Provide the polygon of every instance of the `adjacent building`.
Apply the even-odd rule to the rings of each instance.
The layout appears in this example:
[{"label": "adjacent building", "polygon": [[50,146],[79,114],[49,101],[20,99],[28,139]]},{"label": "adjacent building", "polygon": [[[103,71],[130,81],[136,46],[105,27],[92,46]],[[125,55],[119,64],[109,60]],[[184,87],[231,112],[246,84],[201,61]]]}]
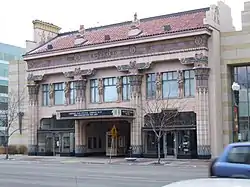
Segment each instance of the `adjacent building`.
[{"label": "adjacent building", "polygon": [[[13,61],[22,59],[22,55],[26,52],[25,51],[23,48],[7,44],[1,43],[0,44],[0,110],[7,110],[8,108],[8,97],[9,71],[9,63]],[[0,120],[0,124],[1,132],[4,128],[5,124],[4,123],[8,120]],[[4,141],[4,135],[3,133],[0,133],[0,145],[2,145]],[[6,118],[6,115],[4,115],[0,117],[2,118]],[[6,114],[6,112],[3,113]]]},{"label": "adjacent building", "polygon": [[[225,32],[221,33],[221,66],[220,64],[222,91],[223,120],[223,131],[224,137],[227,137],[225,141],[233,142],[233,134],[239,133],[239,141],[250,141],[250,123],[249,119],[250,113],[250,88],[250,52],[249,54],[250,46],[250,22],[248,18],[250,13],[250,1],[244,3],[244,9],[241,14],[242,18],[242,31]],[[231,86],[234,81],[240,85],[239,96],[239,113],[238,120],[236,115],[232,108],[235,104]]]},{"label": "adjacent building", "polygon": [[[23,57],[28,66],[23,65],[27,71],[26,75],[22,77],[23,82],[27,83],[28,93],[26,109],[23,116],[27,121],[27,143],[29,150],[29,155],[72,155],[76,156],[99,155],[125,155],[130,153],[135,156],[155,157],[157,152],[157,138],[154,131],[158,132],[162,131],[163,136],[160,143],[161,154],[174,155],[178,158],[210,158],[219,154],[225,145],[230,142],[230,136],[225,132],[230,130],[229,121],[224,122],[224,101],[226,96],[229,103],[232,99],[228,88],[225,94],[222,72],[221,51],[221,33],[234,31],[231,14],[231,8],[222,2],[205,8],[141,19],[135,14],[132,21],[86,29],[81,25],[79,30],[60,34],[60,27],[52,24],[37,20],[33,21],[34,35],[34,41],[27,41],[27,52]],[[171,121],[166,120],[158,121],[156,128],[152,128],[150,119],[161,119],[162,114],[167,115],[176,114]],[[117,134],[116,138],[113,142],[111,137]],[[229,105],[227,109],[229,116]]]}]

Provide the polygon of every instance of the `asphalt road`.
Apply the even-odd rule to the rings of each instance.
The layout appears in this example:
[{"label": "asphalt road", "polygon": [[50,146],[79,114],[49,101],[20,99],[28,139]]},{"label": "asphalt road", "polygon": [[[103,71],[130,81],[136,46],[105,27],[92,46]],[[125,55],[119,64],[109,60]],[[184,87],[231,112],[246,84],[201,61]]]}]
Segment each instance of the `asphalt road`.
[{"label": "asphalt road", "polygon": [[207,177],[207,168],[203,167],[189,167],[153,166],[114,165],[102,164],[89,164],[73,163],[69,164],[51,163],[46,164],[44,163],[29,162],[9,161],[0,161],[0,186],[3,187],[55,187],[160,187],[174,181],[177,181],[186,179]]}]

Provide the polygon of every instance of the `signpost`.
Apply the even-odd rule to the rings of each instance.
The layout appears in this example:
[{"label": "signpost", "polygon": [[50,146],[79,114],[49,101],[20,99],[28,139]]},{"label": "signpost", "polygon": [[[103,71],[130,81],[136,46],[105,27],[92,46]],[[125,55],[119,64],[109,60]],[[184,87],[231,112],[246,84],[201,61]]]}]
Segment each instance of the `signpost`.
[{"label": "signpost", "polygon": [[113,148],[114,150],[115,141],[113,141],[117,138],[118,132],[117,134],[117,130],[114,124],[111,130],[111,142],[110,157],[110,162],[108,163],[111,163]]}]

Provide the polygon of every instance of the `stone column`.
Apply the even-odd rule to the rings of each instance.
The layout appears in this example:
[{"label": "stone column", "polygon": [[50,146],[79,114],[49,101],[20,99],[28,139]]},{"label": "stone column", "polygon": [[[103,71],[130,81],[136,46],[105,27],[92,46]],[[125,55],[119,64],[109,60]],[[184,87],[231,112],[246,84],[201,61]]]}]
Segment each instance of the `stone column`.
[{"label": "stone column", "polygon": [[116,87],[117,91],[117,102],[121,102],[122,100],[122,77],[117,77]]},{"label": "stone column", "polygon": [[49,95],[50,101],[49,106],[53,106],[54,104],[54,85],[55,84],[51,83],[49,85]]},{"label": "stone column", "polygon": [[184,96],[184,77],[183,72],[184,74],[183,70],[178,70],[178,80],[177,78],[178,86],[178,96],[179,98],[183,98]]},{"label": "stone column", "polygon": [[64,91],[65,99],[65,105],[71,104],[70,103],[70,82],[68,81],[66,82],[65,83]]},{"label": "stone column", "polygon": [[141,130],[143,121],[142,116],[142,108],[141,110],[142,102],[141,88],[142,80],[142,75],[138,74],[134,74],[129,77],[130,78],[131,94],[131,103],[132,107],[136,109],[136,117],[133,121],[131,125],[131,139],[132,155],[138,157],[142,155],[142,135]]},{"label": "stone column", "polygon": [[85,155],[86,151],[86,125],[81,123],[81,121],[79,120],[75,120],[75,156],[77,157],[81,157]]},{"label": "stone column", "polygon": [[163,95],[162,90],[162,73],[158,72],[157,71],[156,78],[156,99],[162,99]]},{"label": "stone column", "polygon": [[87,79],[83,77],[80,78],[75,81],[76,95],[76,101],[77,109],[85,109],[86,107],[86,87]]},{"label": "stone column", "polygon": [[99,99],[99,103],[102,103],[104,100],[103,96],[104,92],[103,83],[103,79],[101,78],[99,79],[98,80],[98,91]]},{"label": "stone column", "polygon": [[38,103],[39,88],[39,84],[35,83],[31,83],[26,86],[28,86],[29,100],[29,110],[28,108],[29,116],[28,135],[28,155],[36,155],[38,150],[37,149],[37,128],[39,124],[38,113],[39,108]]},{"label": "stone column", "polygon": [[198,158],[203,159],[210,159],[211,157],[211,143],[210,134],[209,113],[209,107],[208,95],[209,93],[208,86],[209,70],[211,69],[206,66],[199,66],[194,68],[196,81],[196,109],[197,119],[196,117],[197,123],[197,150]]}]

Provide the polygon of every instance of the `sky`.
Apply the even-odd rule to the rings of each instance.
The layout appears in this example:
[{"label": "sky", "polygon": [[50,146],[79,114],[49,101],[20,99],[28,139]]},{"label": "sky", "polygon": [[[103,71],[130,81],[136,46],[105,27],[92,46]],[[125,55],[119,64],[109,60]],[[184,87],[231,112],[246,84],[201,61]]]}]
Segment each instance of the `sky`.
[{"label": "sky", "polygon": [[[25,47],[25,40],[33,40],[33,33],[32,20],[37,19],[55,24],[62,28],[61,32],[76,30],[78,30],[80,25],[84,25],[85,28],[133,20],[134,13],[137,12],[138,18],[142,18],[166,14],[188,10],[207,7],[212,4],[216,4],[218,0],[150,0],[146,1],[140,0],[127,0],[123,1],[113,0],[61,0],[63,1],[55,0],[1,0],[0,23],[1,23],[0,36],[0,42],[18,46]],[[232,8],[233,22],[237,30],[241,29],[241,12],[244,8],[244,2],[248,0],[222,0]]]}]

